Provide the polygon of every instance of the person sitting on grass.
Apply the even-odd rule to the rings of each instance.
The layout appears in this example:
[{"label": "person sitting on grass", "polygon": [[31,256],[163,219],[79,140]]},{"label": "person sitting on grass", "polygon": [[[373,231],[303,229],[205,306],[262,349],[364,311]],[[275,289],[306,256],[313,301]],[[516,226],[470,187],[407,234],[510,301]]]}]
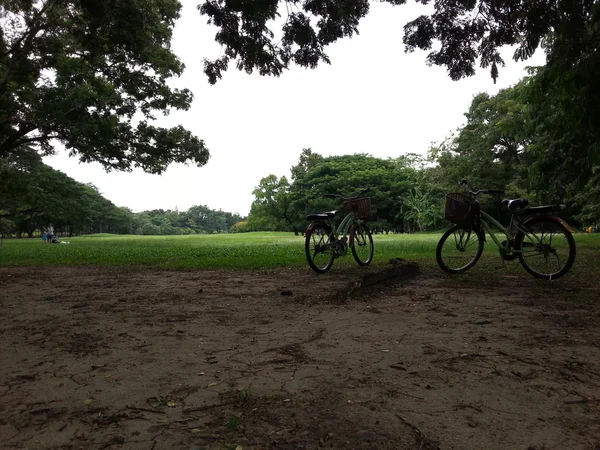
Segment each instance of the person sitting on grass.
[{"label": "person sitting on grass", "polygon": [[50,243],[54,242],[53,241],[54,235],[54,229],[52,225],[53,224],[49,224],[47,228],[47,241]]}]

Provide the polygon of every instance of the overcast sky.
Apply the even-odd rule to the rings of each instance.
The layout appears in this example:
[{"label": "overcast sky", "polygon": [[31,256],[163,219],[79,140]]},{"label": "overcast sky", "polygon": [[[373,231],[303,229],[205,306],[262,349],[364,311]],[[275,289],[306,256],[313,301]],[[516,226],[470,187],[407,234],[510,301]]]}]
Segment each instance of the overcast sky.
[{"label": "overcast sky", "polygon": [[538,54],[524,65],[511,60],[512,49],[505,52],[506,67],[500,69],[500,78],[495,86],[487,70],[480,69],[476,76],[456,82],[451,81],[442,67],[428,67],[425,63],[426,52],[404,53],[402,42],[404,24],[421,14],[423,7],[412,4],[394,8],[387,4],[372,3],[371,12],[360,24],[360,36],[338,42],[327,49],[332,63],[313,70],[294,67],[278,78],[249,75],[231,68],[215,86],[210,86],[203,72],[202,58],[216,59],[221,47],[214,42],[214,30],[196,10],[197,0],[183,0],[182,16],[175,28],[172,50],[186,63],[185,73],[172,85],[191,89],[195,97],[192,107],[188,112],[176,112],[158,122],[162,126],[181,124],[206,142],[212,156],[205,167],[173,165],[162,175],[149,175],[137,170],[131,173],[105,172],[99,164],[81,164],[64,152],[45,159],[46,163],[81,182],[95,184],[104,196],[119,206],[125,206],[137,211],[162,208],[185,210],[196,204],[246,215],[253,200],[252,191],[262,177],[272,174],[289,176],[289,169],[297,163],[301,150],[308,147],[323,156],[365,153],[384,158],[394,158],[409,152],[425,154],[431,143],[441,141],[464,122],[464,115],[474,95],[480,92],[494,93],[515,83],[525,75],[524,66],[543,64],[543,54]]}]

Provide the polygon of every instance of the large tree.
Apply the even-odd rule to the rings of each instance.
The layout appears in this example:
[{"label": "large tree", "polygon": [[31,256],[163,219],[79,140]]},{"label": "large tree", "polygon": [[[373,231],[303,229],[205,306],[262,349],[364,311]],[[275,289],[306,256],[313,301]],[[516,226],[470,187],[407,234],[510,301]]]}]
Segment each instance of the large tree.
[{"label": "large tree", "polygon": [[[473,75],[478,64],[491,70],[492,78],[497,79],[499,67],[505,65],[498,50],[506,45],[515,46],[514,58],[521,61],[529,58],[540,45],[547,45],[554,37],[576,43],[598,7],[596,0],[449,0],[445,1],[415,0],[423,4],[433,3],[432,13],[421,16],[405,24],[403,41],[407,52],[419,49],[430,51],[427,57],[427,63],[446,67],[451,79],[457,79]],[[313,68],[321,62],[330,63],[325,47],[340,39],[358,34],[359,21],[369,13],[370,0],[236,0],[207,0],[199,6],[200,13],[209,17],[209,22],[219,28],[215,40],[225,48],[221,56],[215,61],[205,60],[205,72],[213,85],[233,61],[238,69],[250,72],[256,70],[262,75],[279,75],[292,64]],[[567,56],[571,60],[577,59],[580,48],[575,44]],[[282,23],[282,29],[275,34],[269,27],[274,20]],[[407,0],[382,0],[393,5],[404,5]]]},{"label": "large tree", "polygon": [[[573,36],[558,36],[550,42],[551,51],[548,63],[545,67],[537,69],[530,80],[527,92],[527,100],[531,107],[531,122],[536,139],[536,147],[531,149],[537,153],[534,176],[539,180],[539,185],[544,186],[544,195],[550,201],[556,198],[572,198],[581,194],[589,180],[600,165],[600,2],[596,2],[596,6],[586,27]],[[579,55],[576,59],[571,58],[573,54]]]},{"label": "large tree", "polygon": [[[305,215],[326,210],[343,208],[339,201],[324,199],[322,194],[331,193],[352,196],[362,189],[369,187],[371,190],[368,195],[371,199],[373,211],[378,219],[373,225],[377,229],[390,229],[396,225],[395,221],[400,210],[401,199],[407,194],[413,182],[412,177],[415,171],[402,159],[394,160],[378,158],[365,154],[324,157],[311,152],[312,163],[304,165],[306,170],[297,170],[294,181],[290,188],[292,202],[291,207],[299,224],[306,227]],[[305,163],[307,154],[303,149],[297,168]]]},{"label": "large tree", "polygon": [[290,191],[290,185],[285,175],[278,179],[276,175],[272,175],[262,178],[253,191],[255,198],[252,204],[248,224],[250,228],[254,230],[263,228],[273,230],[285,230],[291,228],[297,235],[300,230],[297,224],[298,215],[294,208]]},{"label": "large tree", "polygon": [[525,97],[528,86],[528,79],[511,88],[505,89],[492,96],[486,93],[480,93],[474,97],[468,110],[465,114],[467,122],[458,132],[456,136],[443,144],[430,150],[430,154],[440,166],[448,183],[447,188],[455,188],[458,180],[467,177],[474,188],[501,189],[527,175],[523,173],[531,159],[526,151],[532,143],[531,117]]},{"label": "large tree", "polygon": [[149,173],[160,173],[172,162],[192,162],[202,167],[207,161],[209,154],[204,142],[182,127],[162,128],[152,124],[157,113],[167,114],[171,109],[188,110],[193,95],[188,89],[178,90],[168,86],[168,79],[182,74],[184,65],[170,49],[173,28],[182,5],[176,0],[3,0],[0,4],[0,159],[19,152],[25,145],[34,146],[44,155],[55,153],[55,142],[60,142],[83,162],[98,161],[107,169],[129,170],[136,166]]}]

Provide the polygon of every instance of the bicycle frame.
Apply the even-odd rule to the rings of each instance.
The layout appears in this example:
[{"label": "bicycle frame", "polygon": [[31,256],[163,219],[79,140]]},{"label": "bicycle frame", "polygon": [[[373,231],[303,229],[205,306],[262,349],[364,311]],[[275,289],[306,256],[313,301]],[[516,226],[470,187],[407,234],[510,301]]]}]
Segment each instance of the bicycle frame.
[{"label": "bicycle frame", "polygon": [[332,220],[332,226],[334,235],[336,239],[341,235],[342,237],[346,237],[350,229],[351,224],[356,220],[357,221],[355,212],[349,212],[342,220],[338,226],[338,227],[333,226],[333,224],[335,217]]},{"label": "bicycle frame", "polygon": [[[484,211],[480,209],[482,230],[489,235],[498,247],[508,251],[509,249],[509,242],[514,239],[517,232],[520,231],[526,236],[534,236],[538,243],[542,241],[534,234],[529,233],[528,229],[521,226],[521,221],[515,222],[515,214],[511,215],[511,220],[508,228],[504,227],[501,223]],[[490,223],[506,236],[506,244],[504,245],[498,240]],[[522,250],[513,249],[510,250],[514,253],[523,253]]]}]

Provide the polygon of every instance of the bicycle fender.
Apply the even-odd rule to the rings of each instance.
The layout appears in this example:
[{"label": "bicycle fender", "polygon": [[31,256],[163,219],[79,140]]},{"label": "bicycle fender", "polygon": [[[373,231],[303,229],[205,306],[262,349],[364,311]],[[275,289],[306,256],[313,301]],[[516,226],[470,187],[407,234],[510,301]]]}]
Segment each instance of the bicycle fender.
[{"label": "bicycle fender", "polygon": [[314,228],[318,225],[326,225],[329,232],[331,231],[330,227],[324,222],[313,222],[309,224],[305,232],[305,234],[307,234],[313,231]]},{"label": "bicycle fender", "polygon": [[315,227],[317,222],[313,222],[309,224],[305,232],[305,234],[312,232]]},{"label": "bicycle fender", "polygon": [[350,248],[353,248],[354,246],[354,234],[353,230],[359,226],[357,223],[355,223],[350,227],[349,232],[350,235],[349,239],[349,243],[348,244]]},{"label": "bicycle fender", "polygon": [[[571,227],[565,220],[557,216],[549,216],[545,218],[547,218],[552,220],[556,222],[562,226],[568,231],[571,233],[575,233],[577,231]],[[527,227],[527,224],[533,220],[537,219],[536,215],[526,220],[523,225]]]},{"label": "bicycle fender", "polygon": [[553,219],[554,220],[558,222],[562,225],[571,233],[575,233],[575,229],[572,228],[566,221],[559,217],[552,217]]},{"label": "bicycle fender", "polygon": [[357,225],[356,224],[352,224],[349,230],[349,232],[350,236],[348,246],[351,248],[355,247],[354,246],[354,233],[353,231]]}]

